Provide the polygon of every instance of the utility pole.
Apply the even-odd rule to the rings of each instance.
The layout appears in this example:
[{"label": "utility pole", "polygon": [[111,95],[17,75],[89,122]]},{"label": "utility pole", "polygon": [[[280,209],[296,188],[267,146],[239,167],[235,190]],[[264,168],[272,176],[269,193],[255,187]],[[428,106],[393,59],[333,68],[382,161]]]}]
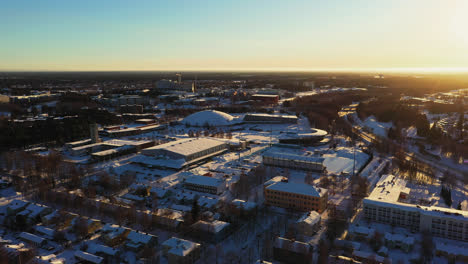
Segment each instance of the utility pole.
[{"label": "utility pole", "polygon": [[354,139],[352,140],[353,144],[353,179],[355,175],[356,156],[356,152],[355,145],[356,145]]}]

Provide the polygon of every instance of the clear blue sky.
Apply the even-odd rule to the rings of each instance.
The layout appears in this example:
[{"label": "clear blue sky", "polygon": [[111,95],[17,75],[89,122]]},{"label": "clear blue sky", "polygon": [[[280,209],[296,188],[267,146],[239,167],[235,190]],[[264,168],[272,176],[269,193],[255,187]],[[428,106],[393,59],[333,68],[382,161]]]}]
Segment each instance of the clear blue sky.
[{"label": "clear blue sky", "polygon": [[131,1],[107,0],[99,1],[3,0],[0,9],[0,70],[189,70],[312,69],[409,68],[420,67],[451,68],[468,67],[468,1],[460,0],[376,0],[280,1],[223,1],[219,0],[181,1],[174,0],[160,1]]}]

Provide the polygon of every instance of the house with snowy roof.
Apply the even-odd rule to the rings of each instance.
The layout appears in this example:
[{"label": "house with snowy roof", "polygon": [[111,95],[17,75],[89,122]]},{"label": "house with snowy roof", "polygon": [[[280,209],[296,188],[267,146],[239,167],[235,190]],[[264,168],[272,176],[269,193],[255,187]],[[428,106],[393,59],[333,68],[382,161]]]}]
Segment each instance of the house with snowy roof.
[{"label": "house with snowy roof", "polygon": [[39,236],[26,232],[21,232],[19,236],[20,239],[25,242],[29,244],[33,245],[37,247],[41,247],[45,245],[47,242],[47,240]]},{"label": "house with snowy roof", "polygon": [[182,211],[170,209],[171,208],[160,208],[153,212],[153,220],[155,224],[169,228],[173,230],[174,230],[178,229],[180,225],[184,222],[183,217],[184,217],[184,213]]},{"label": "house with snowy roof", "polygon": [[308,264],[312,263],[313,247],[307,243],[281,237],[277,237],[274,242],[273,249],[273,255],[275,260],[282,263],[299,264]]},{"label": "house with snowy roof", "polygon": [[307,236],[312,236],[319,230],[320,226],[321,217],[320,214],[315,211],[311,211],[302,215],[298,220],[295,225],[297,233],[300,234]]},{"label": "house with snowy roof", "polygon": [[414,237],[408,235],[398,234],[394,234],[387,232],[386,232],[384,236],[384,240],[387,247],[392,248],[400,248],[403,250],[408,253],[408,252],[412,250],[415,241]]},{"label": "house with snowy roof", "polygon": [[76,259],[85,263],[87,263],[100,264],[104,262],[104,258],[99,256],[94,255],[90,253],[79,250],[76,250],[74,254],[75,259]]},{"label": "house with snowy roof", "polygon": [[200,220],[193,224],[191,228],[192,228],[192,236],[202,240],[215,243],[225,238],[229,234],[230,223],[222,221],[216,220],[208,221]]},{"label": "house with snowy roof", "polygon": [[7,206],[7,214],[10,215],[15,215],[19,212],[25,209],[29,202],[22,200],[14,199],[16,200],[11,201]]},{"label": "house with snowy roof", "polygon": [[130,250],[135,252],[139,252],[146,247],[156,247],[158,242],[158,237],[154,235],[137,231],[133,230],[131,231],[130,231],[126,238],[126,240],[125,247]]},{"label": "house with snowy roof", "polygon": [[191,241],[173,237],[164,242],[162,245],[163,254],[168,258],[168,264],[191,264],[196,262],[200,258],[201,246],[200,244]]},{"label": "house with snowy roof", "polygon": [[131,230],[127,228],[113,224],[108,223],[101,229],[102,233],[101,238],[108,246],[114,246],[124,242],[127,236],[130,232]]}]

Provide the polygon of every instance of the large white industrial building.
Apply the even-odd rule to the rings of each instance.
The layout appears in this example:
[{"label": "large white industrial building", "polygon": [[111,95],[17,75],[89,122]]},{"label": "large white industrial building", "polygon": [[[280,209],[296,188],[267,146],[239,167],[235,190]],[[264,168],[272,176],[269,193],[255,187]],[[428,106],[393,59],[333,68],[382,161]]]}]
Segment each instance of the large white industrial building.
[{"label": "large white industrial building", "polygon": [[423,206],[407,203],[410,196],[410,189],[406,187],[406,181],[395,176],[391,175],[383,175],[370,195],[363,200],[365,218],[369,220],[408,228],[414,231],[430,231],[433,235],[446,238],[458,240],[468,241],[468,212],[464,211],[447,208],[431,206]]},{"label": "large white industrial building", "polygon": [[228,146],[225,142],[210,138],[187,138],[159,145],[142,150],[142,155],[135,157],[134,162],[140,163],[157,167],[179,169],[202,160],[222,153],[227,150]]}]

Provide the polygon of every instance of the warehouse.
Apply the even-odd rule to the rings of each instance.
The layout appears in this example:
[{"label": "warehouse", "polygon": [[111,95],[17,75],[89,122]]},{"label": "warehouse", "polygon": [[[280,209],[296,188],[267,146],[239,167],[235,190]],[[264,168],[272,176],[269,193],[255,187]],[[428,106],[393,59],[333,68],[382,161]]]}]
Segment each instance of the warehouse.
[{"label": "warehouse", "polygon": [[[227,150],[228,146],[225,142],[209,138],[187,138],[159,145],[145,149],[142,152],[143,156],[138,157],[134,162],[141,163],[145,163],[152,166],[161,167],[167,167],[176,169],[180,169],[188,165],[222,153]],[[148,159],[148,157],[152,157],[153,159]]]}]

